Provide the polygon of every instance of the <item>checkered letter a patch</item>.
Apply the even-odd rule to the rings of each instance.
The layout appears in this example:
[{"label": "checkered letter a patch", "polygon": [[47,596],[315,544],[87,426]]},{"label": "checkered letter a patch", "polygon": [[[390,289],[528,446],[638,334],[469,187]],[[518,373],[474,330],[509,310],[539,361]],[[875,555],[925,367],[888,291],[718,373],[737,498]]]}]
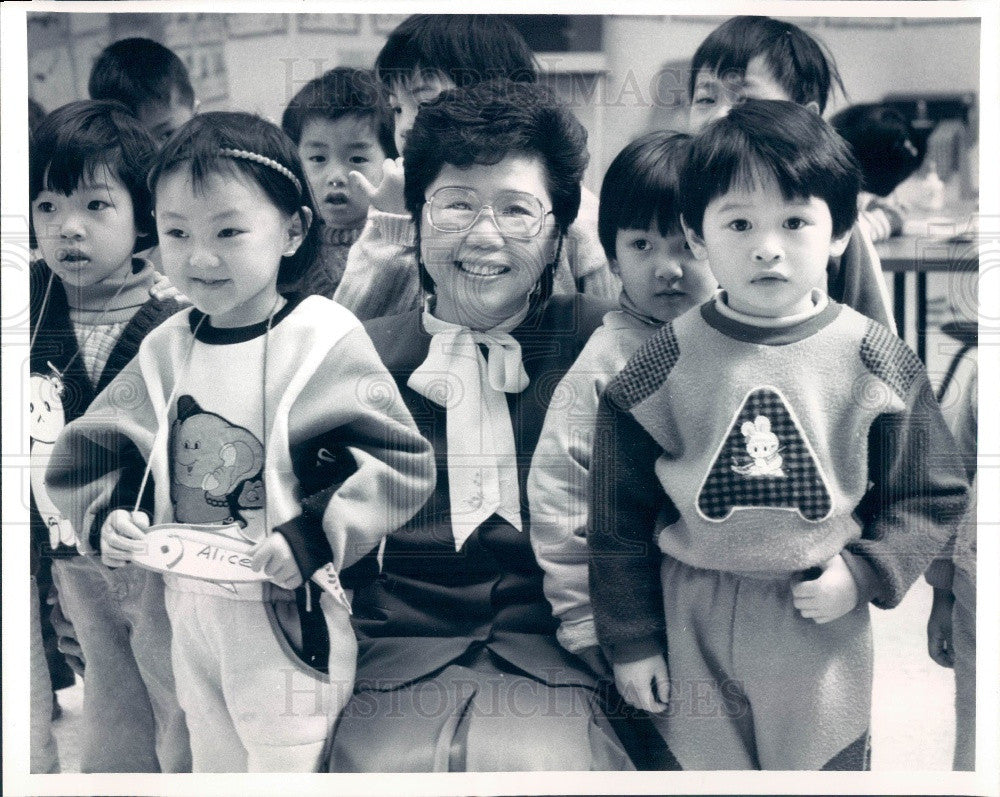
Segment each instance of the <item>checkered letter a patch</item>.
[{"label": "checkered letter a patch", "polygon": [[765,386],[750,391],[735,417],[698,494],[698,511],[708,520],[723,521],[737,508],[768,507],[797,511],[807,521],[819,521],[828,517],[832,509],[832,499],[820,466],[808,441],[790,406],[776,388]]}]

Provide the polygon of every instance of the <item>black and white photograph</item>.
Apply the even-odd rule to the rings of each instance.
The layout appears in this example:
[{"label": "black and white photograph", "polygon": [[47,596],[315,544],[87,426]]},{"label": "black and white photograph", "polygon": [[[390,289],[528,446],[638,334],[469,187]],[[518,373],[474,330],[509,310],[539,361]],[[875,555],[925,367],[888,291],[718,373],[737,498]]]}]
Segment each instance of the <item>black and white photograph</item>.
[{"label": "black and white photograph", "polygon": [[13,2],[2,5],[3,791],[9,794],[486,794],[847,793],[1000,794],[1000,633],[1000,437],[994,407],[1000,386],[1000,192],[994,142],[1000,125],[1000,10],[972,0],[635,4],[489,3],[462,9],[439,2],[277,2],[255,5],[149,2]]}]

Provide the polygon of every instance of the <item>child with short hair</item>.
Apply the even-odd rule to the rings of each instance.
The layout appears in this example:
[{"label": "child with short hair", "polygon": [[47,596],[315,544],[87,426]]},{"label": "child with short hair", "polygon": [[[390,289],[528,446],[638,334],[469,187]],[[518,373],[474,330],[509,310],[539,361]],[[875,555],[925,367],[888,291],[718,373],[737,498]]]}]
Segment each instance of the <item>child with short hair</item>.
[{"label": "child with short hair", "polygon": [[601,189],[598,231],[612,269],[623,283],[619,309],[609,312],[557,387],[533,457],[528,486],[532,542],[538,562],[546,572],[543,588],[560,624],[556,637],[567,650],[582,656],[601,671],[588,588],[586,535],[592,443],[599,399],[605,387],[640,346],[666,322],[709,299],[718,285],[705,262],[692,257],[680,225],[678,183],[690,139],[689,135],[660,130],[641,137],[624,148],[608,168]]},{"label": "child with short hair", "polygon": [[128,38],[113,43],[104,49],[95,62],[89,78],[88,91],[91,98],[97,100],[113,100],[123,103],[139,120],[160,146],[196,112],[196,104],[194,92],[185,65],[172,50],[155,41],[144,38]]},{"label": "child with short hair", "polygon": [[87,544],[92,518],[74,518],[59,510],[42,479],[65,424],[82,415],[136,353],[145,335],[179,309],[175,301],[150,299],[148,293],[154,277],[151,264],[133,254],[156,241],[146,176],[156,150],[151,137],[121,104],[103,101],[80,101],[56,109],[41,122],[32,137],[29,160],[32,234],[43,258],[32,264],[31,361],[30,388],[32,483],[31,525],[34,551],[52,559],[52,577],[59,594],[60,609],[74,627],[86,664],[80,761],[82,772],[177,772],[190,770],[190,755],[184,717],[176,701],[169,656],[170,637],[161,576],[132,567],[112,572],[93,556]]},{"label": "child with short hair", "polygon": [[[117,567],[148,551],[144,538],[151,522],[193,524],[221,545],[253,543],[244,555],[268,580],[223,585],[170,572],[164,576],[178,697],[187,717],[195,771],[315,771],[333,721],[352,692],[357,646],[349,620],[350,604],[336,576],[419,510],[434,485],[434,458],[357,318],[325,297],[280,295],[277,282],[295,282],[315,253],[314,207],[294,145],[276,126],[250,114],[214,112],[192,118],[161,151],[149,177],[166,274],[195,303],[146,338],[137,356],[58,442],[46,478],[55,499],[74,518],[100,519],[100,549],[105,562]],[[321,570],[327,577],[316,608],[308,583]],[[299,496],[321,494],[324,498],[303,506]],[[152,496],[143,489],[151,474]]]},{"label": "child with short hair", "polygon": [[[724,115],[740,102],[749,98],[793,101],[820,114],[824,112],[832,89],[839,87],[844,94],[844,87],[833,58],[818,41],[793,23],[762,16],[737,16],[728,20],[711,33],[699,46],[692,59],[688,88],[691,105],[689,119],[692,134]],[[855,223],[843,253],[830,259],[824,281],[819,286],[833,299],[848,305],[891,329],[895,327],[878,255],[864,229]]]},{"label": "child with short hair", "polygon": [[372,71],[339,66],[310,81],[292,99],[282,115],[282,128],[297,146],[319,213],[320,255],[297,286],[300,291],[332,298],[343,274],[349,250],[357,240],[367,219],[370,198],[356,181],[349,181],[348,176],[353,170],[373,185],[380,184],[384,159],[394,152],[391,115],[379,83]]},{"label": "child with short hair", "polygon": [[681,181],[682,219],[694,256],[707,261],[723,289],[715,299],[663,326],[635,354],[601,398],[593,456],[589,537],[592,597],[597,633],[624,697],[644,709],[666,712],[659,721],[670,750],[685,769],[863,769],[868,767],[872,661],[868,602],[892,608],[943,545],[966,503],[967,485],[923,366],[913,353],[885,327],[830,299],[816,285],[830,256],[843,249],[856,216],[860,175],[847,145],[817,114],[791,102],[747,100],[696,136]]},{"label": "child with short hair", "polygon": [[[420,106],[436,99],[443,91],[499,79],[525,83],[538,82],[533,56],[522,36],[506,21],[484,14],[421,14],[408,17],[390,35],[375,61],[375,71],[387,91],[394,116],[396,148],[401,156]],[[382,182],[377,188],[359,174],[350,180],[371,197],[371,207],[365,231],[350,252],[345,273],[334,298],[364,320],[401,313],[421,307],[421,293],[416,257],[414,226],[403,203],[403,160],[385,161]],[[597,204],[591,192],[585,191],[580,215],[568,231],[554,279],[554,294],[582,293],[615,300],[621,286],[611,271],[595,233]]]}]

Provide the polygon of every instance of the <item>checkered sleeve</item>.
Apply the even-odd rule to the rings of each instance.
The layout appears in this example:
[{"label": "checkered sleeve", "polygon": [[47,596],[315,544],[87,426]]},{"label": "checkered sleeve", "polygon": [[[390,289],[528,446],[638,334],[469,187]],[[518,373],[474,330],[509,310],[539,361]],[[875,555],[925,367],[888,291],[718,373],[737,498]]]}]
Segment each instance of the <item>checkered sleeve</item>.
[{"label": "checkered sleeve", "polygon": [[887,609],[899,604],[909,587],[945,546],[961,517],[969,494],[962,458],[942,416],[928,378],[918,359],[901,341],[872,323],[862,346],[862,358],[868,368],[904,400],[904,411],[879,415],[869,432],[869,489],[859,505],[857,514],[863,522],[862,538],[847,545],[847,551],[873,575],[873,603]]},{"label": "checkered sleeve", "polygon": [[594,438],[588,530],[590,589],[598,638],[608,658],[615,663],[635,661],[666,651],[666,643],[660,575],[661,554],[656,543],[655,530],[661,508],[678,516],[655,475],[654,464],[662,451],[645,429],[626,411],[619,408],[606,394],[600,404]]}]

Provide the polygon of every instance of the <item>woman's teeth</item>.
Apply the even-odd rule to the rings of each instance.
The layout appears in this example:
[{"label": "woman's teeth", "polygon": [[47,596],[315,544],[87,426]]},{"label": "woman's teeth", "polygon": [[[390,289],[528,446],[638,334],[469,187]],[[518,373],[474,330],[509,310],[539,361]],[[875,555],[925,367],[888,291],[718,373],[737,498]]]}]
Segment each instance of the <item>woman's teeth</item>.
[{"label": "woman's teeth", "polygon": [[469,263],[464,261],[455,261],[456,266],[463,271],[472,275],[486,277],[497,276],[504,273],[508,270],[506,266],[498,265]]}]

